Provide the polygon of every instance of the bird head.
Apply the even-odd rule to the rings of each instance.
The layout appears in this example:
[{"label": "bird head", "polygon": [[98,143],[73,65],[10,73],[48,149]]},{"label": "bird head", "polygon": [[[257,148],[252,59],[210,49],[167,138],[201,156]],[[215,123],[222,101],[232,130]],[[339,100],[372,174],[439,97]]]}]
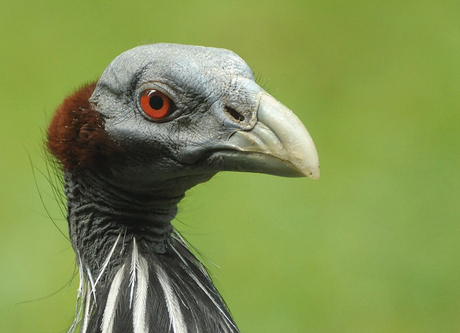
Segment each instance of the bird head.
[{"label": "bird head", "polygon": [[[311,136],[298,118],[286,107],[270,95],[256,83],[249,67],[239,56],[229,50],[196,46],[169,44],[156,44],[136,47],[118,56],[104,71],[89,99],[89,107],[99,120],[92,125],[98,128],[90,128],[88,124],[78,124],[76,128],[68,127],[69,131],[77,132],[81,144],[85,139],[80,132],[102,130],[107,134],[99,137],[88,136],[88,145],[98,146],[102,154],[89,156],[81,151],[67,148],[63,155],[75,156],[57,156],[61,160],[73,161],[66,166],[70,168],[80,168],[89,165],[107,165],[106,156],[114,153],[108,169],[117,180],[119,186],[141,191],[160,190],[182,192],[200,182],[206,181],[219,171],[241,171],[266,173],[284,176],[307,176],[315,179],[319,177],[319,167],[318,156]],[[72,140],[63,141],[58,135],[50,135],[49,145],[55,150],[54,146],[72,146]],[[74,111],[71,115],[72,121],[78,116]],[[62,124],[56,124],[62,133]],[[50,133],[54,130],[51,124]]]}]

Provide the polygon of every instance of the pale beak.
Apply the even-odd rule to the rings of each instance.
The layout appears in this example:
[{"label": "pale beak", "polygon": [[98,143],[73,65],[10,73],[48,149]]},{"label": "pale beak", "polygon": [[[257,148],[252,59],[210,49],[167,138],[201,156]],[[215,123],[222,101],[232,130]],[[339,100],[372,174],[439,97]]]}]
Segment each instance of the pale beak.
[{"label": "pale beak", "polygon": [[286,176],[300,177],[306,176],[317,180],[320,176],[319,161],[314,142],[304,125],[293,112],[266,92],[262,91],[258,94],[257,122],[251,130],[238,130],[233,134],[225,145],[228,150],[221,152],[225,165],[225,170],[257,172]]}]

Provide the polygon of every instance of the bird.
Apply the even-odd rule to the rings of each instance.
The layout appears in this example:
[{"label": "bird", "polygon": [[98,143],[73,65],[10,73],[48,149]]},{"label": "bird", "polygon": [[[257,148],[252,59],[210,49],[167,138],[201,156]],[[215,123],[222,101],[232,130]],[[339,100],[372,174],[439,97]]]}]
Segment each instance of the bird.
[{"label": "bird", "polygon": [[191,251],[187,242],[172,225],[179,203],[189,189],[212,178],[217,172],[228,171],[263,173],[278,176],[320,178],[318,154],[311,136],[297,116],[258,84],[251,69],[241,57],[227,49],[191,45],[160,43],[134,47],[117,56],[107,67],[96,82],[85,84],[69,95],[55,111],[47,129],[46,146],[60,169],[67,205],[66,216],[70,241],[75,253],[80,280],[75,318],[68,332],[95,333],[199,333],[235,333],[239,330],[225,302],[214,285],[206,267]]}]

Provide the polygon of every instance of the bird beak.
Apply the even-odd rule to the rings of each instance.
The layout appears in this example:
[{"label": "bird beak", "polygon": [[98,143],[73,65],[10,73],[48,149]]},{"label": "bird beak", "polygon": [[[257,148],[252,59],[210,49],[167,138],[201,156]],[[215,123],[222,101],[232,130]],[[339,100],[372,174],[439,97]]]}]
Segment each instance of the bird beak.
[{"label": "bird beak", "polygon": [[318,155],[313,140],[304,125],[293,112],[266,92],[262,91],[258,94],[257,122],[251,130],[239,130],[233,133],[226,145],[230,150],[221,153],[226,170],[268,173],[281,176],[296,177],[306,176],[318,180],[320,173]]}]

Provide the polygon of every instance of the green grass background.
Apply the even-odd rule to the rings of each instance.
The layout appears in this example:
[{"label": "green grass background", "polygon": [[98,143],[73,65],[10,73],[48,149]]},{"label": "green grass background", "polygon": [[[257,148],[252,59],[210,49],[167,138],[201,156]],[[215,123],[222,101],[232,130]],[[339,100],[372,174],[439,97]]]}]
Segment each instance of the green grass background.
[{"label": "green grass background", "polygon": [[[176,225],[191,243],[220,268],[207,263],[242,332],[460,332],[460,2],[456,0],[384,1],[295,0],[277,1],[38,1],[2,0],[0,8],[0,332],[65,332],[72,320],[78,283],[74,278],[74,255],[70,245],[46,215],[45,206],[59,227],[66,232],[66,223],[44,174],[47,170],[42,145],[46,125],[55,107],[80,84],[97,79],[109,62],[120,53],[141,43],[172,42],[229,48],[246,60],[267,90],[298,114],[314,138],[320,156],[322,175],[320,180],[278,178],[266,175],[222,173],[210,182],[192,189],[181,205]],[[36,169],[34,178],[29,157]]]}]

